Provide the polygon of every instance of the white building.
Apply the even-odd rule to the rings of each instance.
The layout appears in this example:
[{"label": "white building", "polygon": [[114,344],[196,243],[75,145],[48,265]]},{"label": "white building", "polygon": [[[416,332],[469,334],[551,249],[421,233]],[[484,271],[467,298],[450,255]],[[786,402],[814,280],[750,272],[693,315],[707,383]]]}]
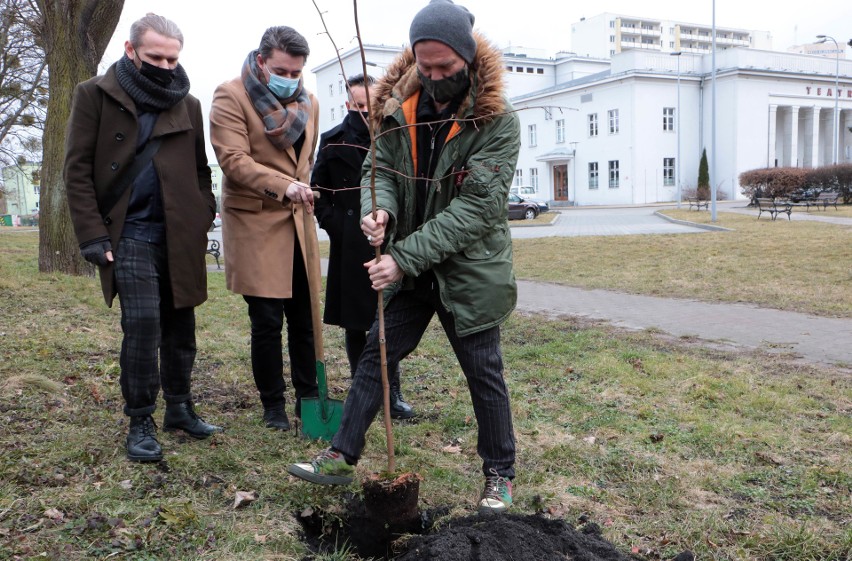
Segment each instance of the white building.
[{"label": "white building", "polygon": [[[711,130],[712,120],[710,27],[604,14],[573,25],[575,51],[596,53],[595,57],[562,52],[548,59],[535,49],[504,48],[507,85],[522,124],[522,145],[514,184],[535,186],[539,198],[558,204],[643,204],[678,200],[678,192],[696,187],[699,161],[704,148],[711,160]],[[813,56],[757,49],[771,41],[770,33],[718,28],[715,179],[718,192],[727,199],[741,197],[737,178],[742,171],[771,165],[809,167],[832,164],[836,138],[839,163],[852,162],[852,61]],[[345,114],[346,85],[337,59],[316,66],[322,132],[338,124]],[[401,48],[367,45],[365,49],[369,72],[379,77]],[[361,72],[360,52],[354,48],[341,55],[347,76]],[[626,40],[635,29],[635,35],[658,37],[644,49]],[[609,32],[600,40],[613,21],[616,30],[616,49],[610,49]],[[837,101],[839,127],[835,127],[836,67],[841,81]]]},{"label": "white building", "polygon": [[12,165],[2,168],[3,194],[3,201],[0,207],[6,206],[1,214],[7,214],[24,216],[35,215],[39,209],[40,183],[41,166],[34,163],[27,162],[20,165]]},{"label": "white building", "polygon": [[[603,13],[594,17],[582,19],[571,26],[572,36],[572,48],[580,55],[599,58],[607,58],[630,49],[638,49],[665,52],[709,53],[712,48],[712,27],[708,25],[696,24],[660,19],[630,16],[608,13]],[[716,27],[716,42],[718,50],[740,47],[772,50],[772,39],[770,32]]]},{"label": "white building", "polygon": [[[640,204],[676,200],[678,172],[682,189],[696,186],[701,149],[707,148],[711,161],[711,55],[675,55],[632,49],[613,57],[610,70],[512,99],[522,123],[522,147],[515,184],[538,184],[539,197],[563,204]],[[831,164],[835,137],[834,114],[836,92],[840,127],[836,135],[839,148],[838,163],[852,162],[852,78],[852,62],[840,61],[840,89],[835,92],[835,61],[823,57],[744,49],[730,49],[717,53],[717,88],[716,121],[717,133],[716,186],[726,198],[741,198],[737,175],[746,170],[774,165],[808,167]],[[678,108],[678,73],[680,77],[680,112]],[[681,162],[677,162],[679,136]]]}]

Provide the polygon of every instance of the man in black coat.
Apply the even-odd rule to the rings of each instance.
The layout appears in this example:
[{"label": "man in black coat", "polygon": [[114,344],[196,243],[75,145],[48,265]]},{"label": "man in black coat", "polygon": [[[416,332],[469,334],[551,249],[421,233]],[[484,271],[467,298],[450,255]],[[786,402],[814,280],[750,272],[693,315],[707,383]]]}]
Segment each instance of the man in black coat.
[{"label": "man in black coat", "polygon": [[[374,82],[372,77],[359,74],[348,79],[347,84],[350,100],[346,102],[348,113],[342,123],[322,135],[317,158],[310,183],[323,189],[322,195],[315,203],[315,213],[320,225],[329,235],[330,245],[324,323],[338,326],[345,328],[345,346],[352,376],[355,372],[359,358],[366,343],[366,334],[376,317],[377,297],[363,264],[375,257],[375,251],[361,231],[360,222],[361,209],[360,202],[361,168],[370,144],[367,120],[368,89]],[[416,414],[401,394],[399,364],[389,364],[389,374],[391,417],[397,419],[411,418]]]}]

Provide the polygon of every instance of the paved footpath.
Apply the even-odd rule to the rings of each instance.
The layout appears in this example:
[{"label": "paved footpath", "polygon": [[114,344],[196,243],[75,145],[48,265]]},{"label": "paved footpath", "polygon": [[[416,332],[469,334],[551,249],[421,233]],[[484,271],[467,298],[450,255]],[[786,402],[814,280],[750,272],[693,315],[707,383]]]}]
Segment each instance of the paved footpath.
[{"label": "paved footpath", "polygon": [[548,283],[518,281],[518,307],[520,311],[550,315],[572,315],[607,321],[614,325],[634,329],[655,328],[675,336],[694,336],[701,339],[777,352],[792,353],[810,362],[834,364],[852,369],[852,319],[825,318],[801,313],[781,311],[741,304],[711,303],[692,300],[636,295],[604,290],[593,290],[569,287]]}]

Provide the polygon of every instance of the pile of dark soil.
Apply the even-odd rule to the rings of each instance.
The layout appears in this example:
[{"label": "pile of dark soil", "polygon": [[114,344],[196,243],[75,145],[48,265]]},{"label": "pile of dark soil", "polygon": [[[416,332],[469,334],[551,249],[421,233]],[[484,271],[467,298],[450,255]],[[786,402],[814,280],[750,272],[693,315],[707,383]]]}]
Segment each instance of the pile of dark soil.
[{"label": "pile of dark soil", "polygon": [[392,559],[396,561],[480,561],[516,561],[520,560],[541,561],[632,561],[642,558],[623,555],[601,536],[600,527],[593,523],[585,524],[579,531],[562,519],[551,519],[536,515],[506,515],[484,517],[476,515],[451,520],[443,527],[432,534],[412,537],[405,545],[405,549]]}]

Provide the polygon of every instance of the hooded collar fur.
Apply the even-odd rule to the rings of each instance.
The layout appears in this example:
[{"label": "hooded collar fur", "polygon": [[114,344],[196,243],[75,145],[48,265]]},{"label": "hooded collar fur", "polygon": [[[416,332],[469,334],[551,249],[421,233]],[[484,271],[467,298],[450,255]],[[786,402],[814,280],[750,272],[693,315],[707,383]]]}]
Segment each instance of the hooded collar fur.
[{"label": "hooded collar fur", "polygon": [[[474,32],[477,48],[475,56],[470,68],[472,87],[476,89],[460,106],[458,114],[482,123],[489,121],[506,110],[504,71],[502,53],[481,34]],[[384,77],[380,79],[374,87],[371,103],[371,115],[378,130],[383,119],[393,114],[400,108],[402,103],[421,88],[414,55],[411,48],[407,47],[389,66]]]}]

